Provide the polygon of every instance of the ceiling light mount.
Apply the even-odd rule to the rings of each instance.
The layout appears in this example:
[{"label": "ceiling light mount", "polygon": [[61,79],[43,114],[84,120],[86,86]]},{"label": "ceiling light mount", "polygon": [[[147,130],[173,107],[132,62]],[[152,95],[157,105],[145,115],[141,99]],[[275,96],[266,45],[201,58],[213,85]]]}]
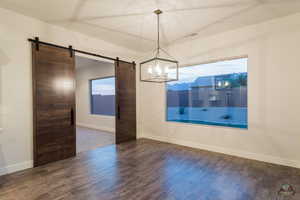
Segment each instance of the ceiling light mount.
[{"label": "ceiling light mount", "polygon": [[159,9],[158,9],[153,12],[158,15],[159,15],[163,13],[163,11]]},{"label": "ceiling light mount", "polygon": [[160,15],[164,12],[159,9],[158,9],[153,12],[157,15],[157,47],[154,52],[155,53],[152,57],[152,58],[140,63],[140,80],[146,82],[160,82],[158,83],[174,81],[178,80],[178,66],[179,68],[178,62],[163,49],[161,48],[160,43]]}]

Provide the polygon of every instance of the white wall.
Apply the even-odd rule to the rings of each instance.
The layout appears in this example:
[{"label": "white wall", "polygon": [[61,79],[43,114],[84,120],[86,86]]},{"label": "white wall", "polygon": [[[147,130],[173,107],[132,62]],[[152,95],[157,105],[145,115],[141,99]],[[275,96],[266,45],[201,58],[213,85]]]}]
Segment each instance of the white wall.
[{"label": "white wall", "polygon": [[[299,128],[300,120],[300,94],[298,85],[300,70],[299,64],[300,40],[300,14],[224,33],[204,39],[198,39],[172,46],[170,52],[184,64],[198,63],[213,59],[243,55],[247,54],[249,58],[249,130],[165,122],[165,91],[163,85],[137,82],[138,116],[138,136],[156,139],[251,158],[300,167],[300,132]],[[45,23],[4,9],[0,9],[0,77],[1,89],[0,94],[1,116],[0,121],[4,131],[0,131],[0,174],[14,171],[32,166],[32,102],[31,79],[31,50],[27,38],[37,36],[46,41],[61,44],[66,46],[72,44],[75,48],[115,57],[118,56],[125,60],[135,60],[136,52],[57,27]]]},{"label": "white wall", "polygon": [[32,166],[33,153],[32,130],[32,89],[31,66],[31,48],[27,38],[31,38],[35,36],[39,36],[41,40],[55,43],[67,46],[72,44],[74,48],[114,57],[118,56],[122,59],[132,61],[137,53],[127,49],[77,33],[69,31],[65,29],[50,25],[40,21],[0,8],[0,73],[1,89],[0,93],[1,101],[1,124],[3,129],[0,133],[0,174],[2,174],[26,168]]},{"label": "white wall", "polygon": [[114,64],[105,62],[96,62],[86,58],[78,58],[83,61],[76,62],[76,118],[76,124],[80,126],[112,132],[115,132],[115,117],[111,116],[99,115],[91,114],[90,109],[90,91],[89,80],[104,77],[115,76]]},{"label": "white wall", "polygon": [[300,14],[282,18],[209,37],[204,39],[196,39],[171,46],[169,49],[171,54],[178,59],[184,65],[200,63],[211,60],[244,55],[249,55],[248,72],[248,92],[248,112],[249,130],[231,128],[169,122],[165,122],[165,89],[163,84],[138,83],[139,121],[139,137],[149,138],[219,152],[255,159],[270,162],[298,167],[300,167],[300,96],[299,88],[300,62]]}]

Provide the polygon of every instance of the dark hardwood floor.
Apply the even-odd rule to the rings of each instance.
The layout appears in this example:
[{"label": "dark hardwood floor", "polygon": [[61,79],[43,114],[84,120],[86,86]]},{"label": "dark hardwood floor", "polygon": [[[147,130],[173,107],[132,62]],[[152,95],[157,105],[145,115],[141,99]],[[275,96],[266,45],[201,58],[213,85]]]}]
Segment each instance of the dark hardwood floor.
[{"label": "dark hardwood floor", "polygon": [[[281,185],[287,183],[293,185],[296,190],[300,190],[300,170],[226,155],[215,153],[164,143],[143,139],[135,142],[124,143],[118,146],[112,145],[81,153],[76,157],[28,170],[0,177],[0,200],[64,200],[110,200],[114,199],[129,200],[212,200],[278,200],[277,192]],[[300,200],[299,191],[290,199]]]}]

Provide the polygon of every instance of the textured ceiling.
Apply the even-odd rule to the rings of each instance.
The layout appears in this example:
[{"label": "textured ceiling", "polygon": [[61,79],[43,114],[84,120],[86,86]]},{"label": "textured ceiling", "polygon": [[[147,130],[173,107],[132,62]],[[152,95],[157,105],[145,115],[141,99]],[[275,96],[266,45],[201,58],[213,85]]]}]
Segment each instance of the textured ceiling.
[{"label": "textured ceiling", "polygon": [[6,8],[54,24],[108,41],[138,51],[148,51],[154,48],[156,43],[156,17],[152,12],[158,8],[164,11],[161,17],[161,40],[163,45],[167,45],[186,40],[192,37],[202,37],[261,22],[274,18],[280,17],[294,13],[300,12],[300,0],[50,0],[0,0],[0,7]]}]

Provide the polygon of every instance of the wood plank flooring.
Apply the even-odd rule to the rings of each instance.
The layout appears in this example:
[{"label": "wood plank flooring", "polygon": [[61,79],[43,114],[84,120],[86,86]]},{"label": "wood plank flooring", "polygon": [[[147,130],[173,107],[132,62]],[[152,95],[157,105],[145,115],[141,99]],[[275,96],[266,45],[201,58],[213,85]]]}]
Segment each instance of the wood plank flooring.
[{"label": "wood plank flooring", "polygon": [[250,200],[278,200],[277,192],[282,184],[287,183],[293,185],[297,193],[290,200],[300,200],[300,170],[221,154],[143,139],[119,145],[112,145],[81,153],[77,157],[35,168],[0,177],[0,200],[7,200],[113,200],[117,199],[124,200]]},{"label": "wood plank flooring", "polygon": [[77,153],[78,153],[90,150],[109,145],[115,144],[115,133],[109,132],[83,127],[77,126],[76,129],[76,149]]}]

